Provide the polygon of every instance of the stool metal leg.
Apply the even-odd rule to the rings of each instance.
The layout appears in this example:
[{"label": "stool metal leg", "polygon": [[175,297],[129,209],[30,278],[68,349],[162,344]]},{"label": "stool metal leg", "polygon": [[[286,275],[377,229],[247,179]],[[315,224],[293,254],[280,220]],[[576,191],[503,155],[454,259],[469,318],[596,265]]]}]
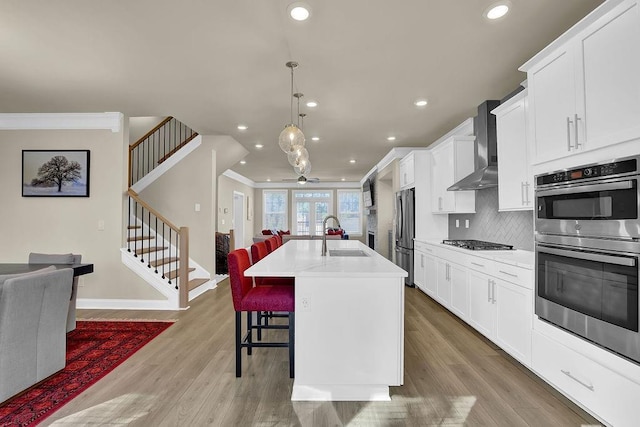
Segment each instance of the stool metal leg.
[{"label": "stool metal leg", "polygon": [[248,355],[252,355],[252,345],[251,345],[253,341],[252,338],[252,330],[253,332],[252,323],[252,312],[248,311],[247,314],[247,353]]},{"label": "stool metal leg", "polygon": [[237,311],[235,313],[235,338],[236,368],[236,377],[241,377],[241,353],[242,329],[241,312]]},{"label": "stool metal leg", "polygon": [[294,363],[295,365],[295,337],[294,339],[295,333],[294,334],[295,324],[295,312],[289,312],[289,329],[288,327],[289,333],[289,356],[290,378],[294,378],[295,374]]}]

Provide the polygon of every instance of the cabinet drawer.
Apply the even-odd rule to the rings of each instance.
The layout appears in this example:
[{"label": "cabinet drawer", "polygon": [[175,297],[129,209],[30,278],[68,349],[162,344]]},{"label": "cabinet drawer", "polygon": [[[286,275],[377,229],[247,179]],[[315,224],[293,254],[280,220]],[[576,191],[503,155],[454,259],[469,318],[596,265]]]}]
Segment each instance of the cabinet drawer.
[{"label": "cabinet drawer", "polygon": [[468,268],[485,273],[486,274],[491,274],[493,270],[494,261],[488,259],[470,255],[466,256],[466,262],[465,264]]},{"label": "cabinet drawer", "polygon": [[549,383],[593,414],[608,424],[618,426],[626,426],[637,425],[637,409],[640,404],[640,386],[565,346],[539,333],[534,331],[533,341],[532,362],[533,369]]},{"label": "cabinet drawer", "polygon": [[534,275],[533,270],[530,270],[497,261],[494,264],[494,268],[493,275],[504,280],[524,287],[528,289],[534,289]]},{"label": "cabinet drawer", "polygon": [[415,241],[414,242],[414,250],[434,255],[435,253],[433,246],[423,242]]}]

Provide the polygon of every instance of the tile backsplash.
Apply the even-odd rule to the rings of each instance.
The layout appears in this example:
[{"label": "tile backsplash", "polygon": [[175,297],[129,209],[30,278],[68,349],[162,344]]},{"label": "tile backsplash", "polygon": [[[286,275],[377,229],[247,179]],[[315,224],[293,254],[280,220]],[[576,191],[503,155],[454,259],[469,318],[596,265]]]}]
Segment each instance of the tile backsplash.
[{"label": "tile backsplash", "polygon": [[[498,187],[476,191],[476,214],[449,214],[449,239],[471,239],[482,240],[512,245],[518,249],[534,251],[533,211],[498,212]],[[465,222],[468,218],[470,227],[465,229]],[[456,218],[460,226],[456,229]]]}]

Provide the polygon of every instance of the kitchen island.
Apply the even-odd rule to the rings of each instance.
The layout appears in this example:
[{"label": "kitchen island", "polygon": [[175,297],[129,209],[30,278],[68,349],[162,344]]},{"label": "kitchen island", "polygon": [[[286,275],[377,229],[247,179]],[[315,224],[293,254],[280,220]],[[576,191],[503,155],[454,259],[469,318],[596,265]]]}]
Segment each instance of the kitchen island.
[{"label": "kitchen island", "polygon": [[295,277],[295,377],[291,400],[357,401],[390,400],[389,387],[403,385],[404,355],[404,278],[408,273],[357,240],[327,240],[328,256],[321,256],[322,240],[291,240],[245,271],[245,276],[280,277]]}]

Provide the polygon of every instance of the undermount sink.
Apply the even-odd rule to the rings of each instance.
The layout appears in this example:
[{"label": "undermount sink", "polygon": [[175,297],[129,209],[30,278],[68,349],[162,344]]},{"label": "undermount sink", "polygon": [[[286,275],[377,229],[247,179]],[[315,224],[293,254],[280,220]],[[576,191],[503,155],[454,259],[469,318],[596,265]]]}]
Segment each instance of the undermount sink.
[{"label": "undermount sink", "polygon": [[329,254],[330,256],[341,257],[365,257],[369,256],[367,253],[362,250],[358,249],[331,249],[329,250]]}]

